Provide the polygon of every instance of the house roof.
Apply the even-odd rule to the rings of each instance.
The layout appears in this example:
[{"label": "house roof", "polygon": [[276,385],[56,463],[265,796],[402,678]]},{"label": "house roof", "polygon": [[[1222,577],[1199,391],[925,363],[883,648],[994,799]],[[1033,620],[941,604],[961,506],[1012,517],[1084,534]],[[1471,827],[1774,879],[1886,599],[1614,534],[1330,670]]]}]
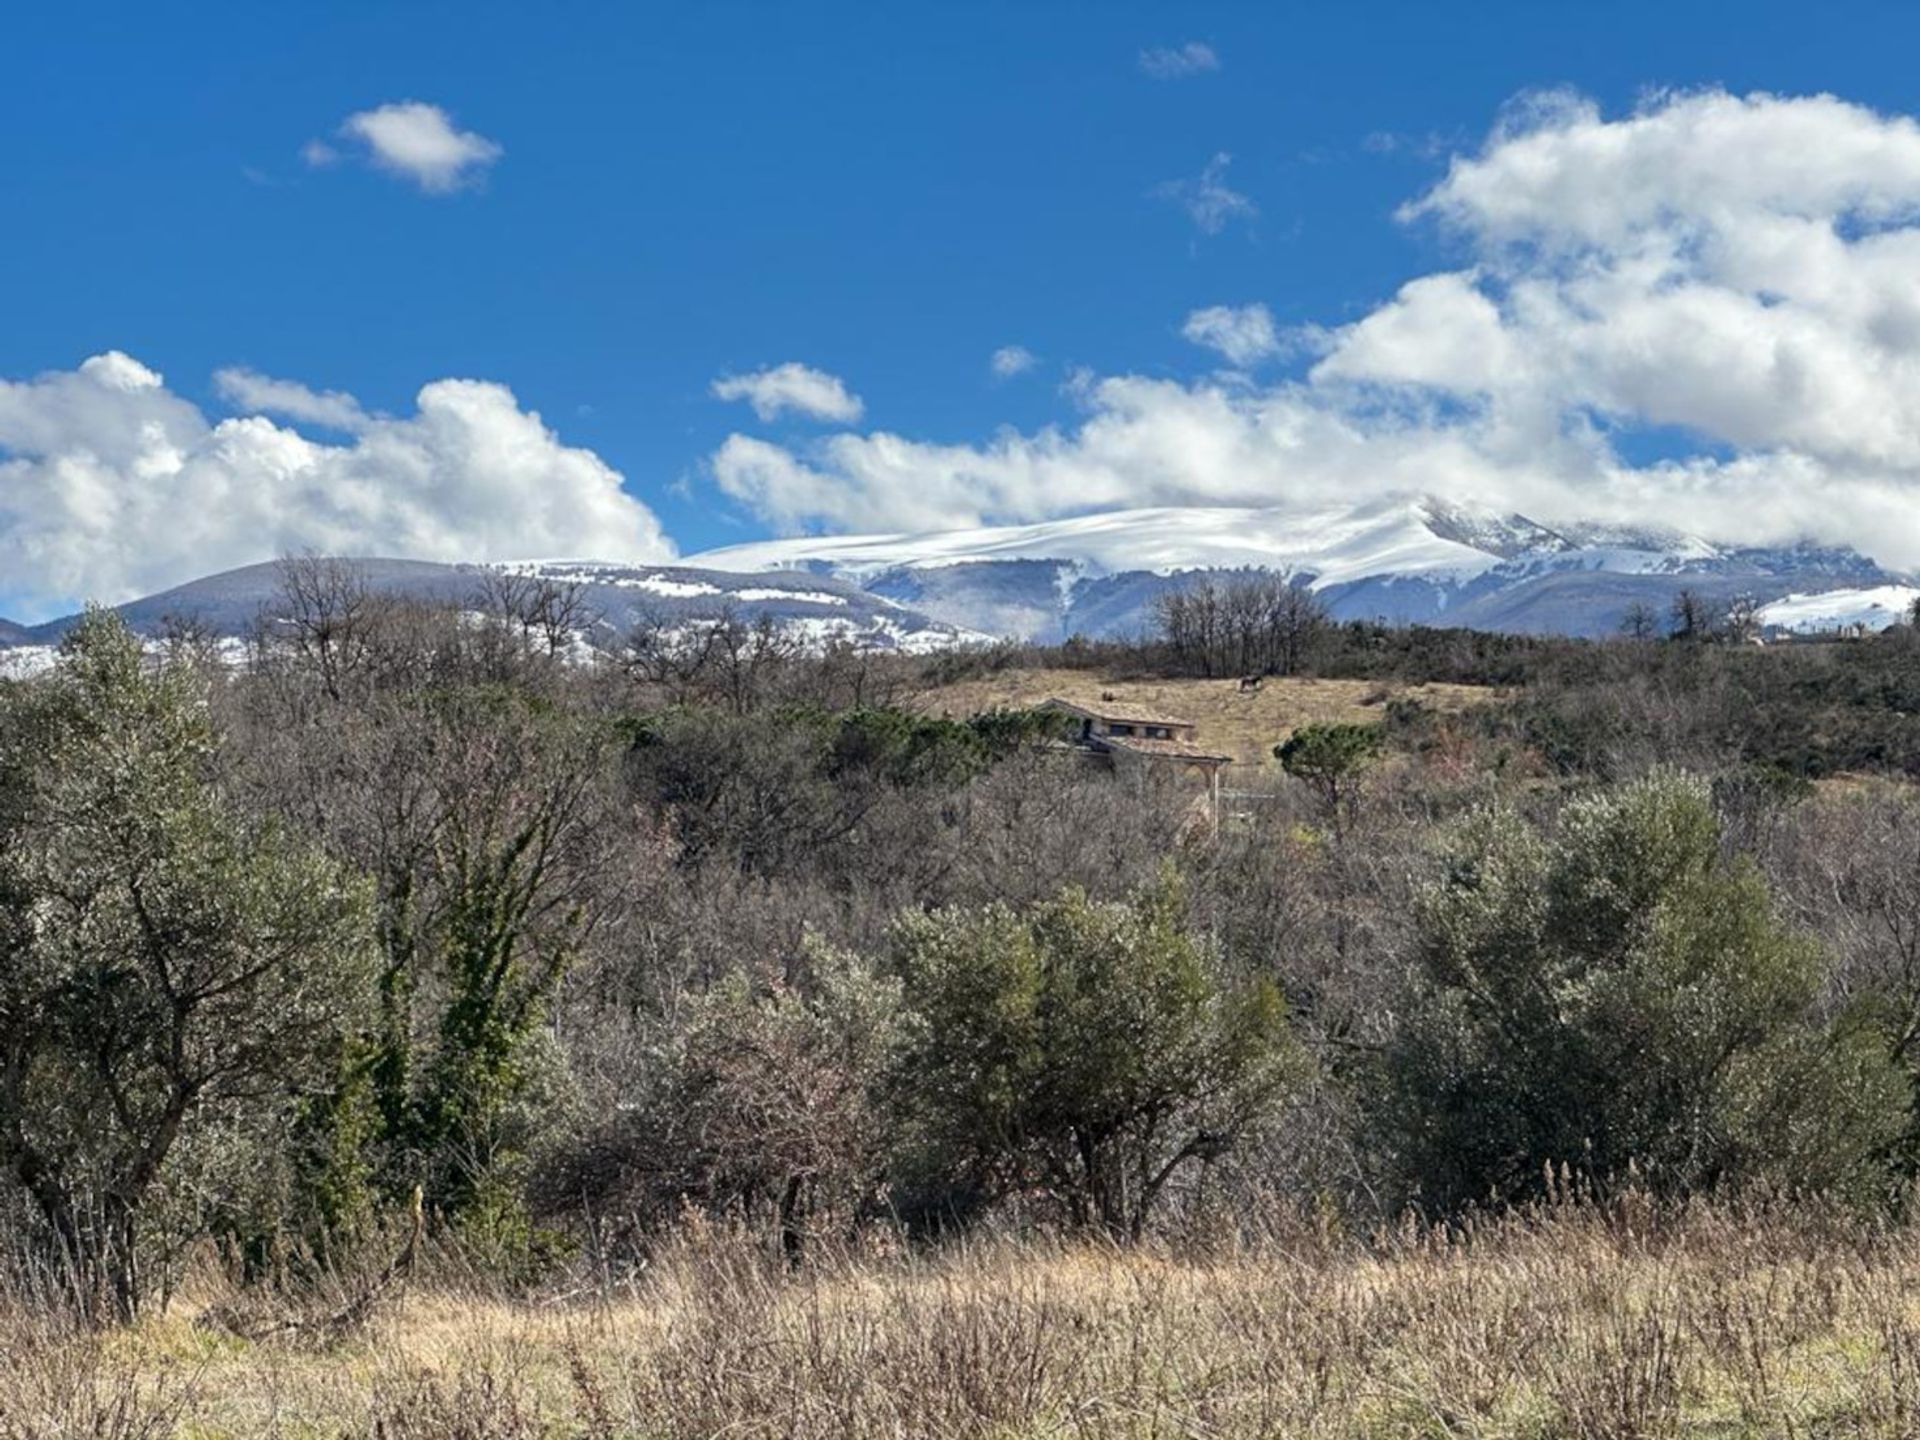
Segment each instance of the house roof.
[{"label": "house roof", "polygon": [[1126,704],[1104,702],[1092,703],[1073,701],[1055,697],[1044,702],[1043,708],[1060,709],[1090,718],[1119,723],[1187,729],[1196,729],[1194,721],[1162,714]]},{"label": "house roof", "polygon": [[1185,741],[1136,737],[1096,736],[1095,742],[1109,748],[1155,757],[1175,758],[1206,762],[1231,763],[1231,757]]}]

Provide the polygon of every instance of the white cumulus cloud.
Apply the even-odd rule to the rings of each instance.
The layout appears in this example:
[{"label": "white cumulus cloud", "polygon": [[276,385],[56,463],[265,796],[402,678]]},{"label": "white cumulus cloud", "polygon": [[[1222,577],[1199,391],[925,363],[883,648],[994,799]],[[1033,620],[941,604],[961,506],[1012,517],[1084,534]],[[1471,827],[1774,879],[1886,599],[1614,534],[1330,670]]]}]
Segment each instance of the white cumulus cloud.
[{"label": "white cumulus cloud", "polygon": [[567,446],[504,386],[476,380],[442,379],[422,387],[410,416],[369,416],[344,395],[318,396],[303,387],[235,371],[221,385],[231,399],[257,384],[270,408],[297,415],[302,396],[357,419],[347,443],[325,444],[256,413],[213,422],[146,365],[111,351],[68,370],[0,384],[0,577],[28,620],[60,611],[81,598],[115,602],[212,572],[296,551],[470,561],[590,554],[640,561],[667,559],[674,553],[651,511],[622,488],[621,476],[591,451]]},{"label": "white cumulus cloud", "polygon": [[1279,335],[1271,314],[1264,304],[1241,306],[1210,306],[1191,312],[1182,327],[1182,336],[1193,343],[1215,350],[1235,365],[1248,366],[1278,353],[1281,347]]},{"label": "white cumulus cloud", "polygon": [[[368,159],[376,166],[411,181],[428,193],[444,194],[476,182],[505,152],[497,142],[475,132],[458,129],[445,108],[414,99],[385,104],[352,114],[339,127],[339,136],[362,147]],[[303,147],[302,156],[310,166],[324,167],[340,159],[335,147],[316,139]]]},{"label": "white cumulus cloud", "polygon": [[[1305,373],[1258,387],[1224,376],[1181,382],[1124,375],[1089,380],[1077,391],[1086,411],[1072,424],[952,446],[891,434],[834,434],[799,450],[731,445],[713,461],[719,485],[780,528],[902,528],[1021,521],[1112,506],[1345,500],[1404,490],[1523,509],[1543,519],[1659,520],[1733,542],[1770,543],[1802,537],[1855,545],[1890,565],[1920,566],[1920,124],[1836,98],[1704,92],[1662,95],[1612,118],[1577,95],[1532,96],[1509,108],[1479,151],[1454,157],[1444,178],[1401,210],[1405,223],[1435,226],[1459,262],[1416,277],[1352,323],[1315,331],[1317,359]],[[1177,194],[1204,230],[1247,212],[1206,194],[1224,189],[1225,157]],[[1189,317],[1190,337],[1262,349],[1266,334],[1231,311]]]},{"label": "white cumulus cloud", "polygon": [[1029,371],[1038,363],[1038,357],[1025,346],[1014,344],[997,348],[990,358],[989,367],[995,378],[1007,379]]},{"label": "white cumulus cloud", "polygon": [[711,392],[717,399],[746,401],[764,422],[789,412],[836,423],[853,423],[865,412],[863,402],[836,376],[794,361],[750,373],[721,377],[712,383]]},{"label": "white cumulus cloud", "polygon": [[1177,79],[1218,70],[1221,62],[1211,46],[1201,41],[1188,41],[1178,46],[1149,48],[1140,52],[1138,64],[1143,72],[1157,79]]},{"label": "white cumulus cloud", "polygon": [[1412,281],[1388,304],[1340,334],[1315,376],[1471,399],[1493,417],[1520,424],[1589,413],[1610,424],[1679,426],[1732,448],[1755,463],[1811,463],[1871,486],[1920,479],[1920,144],[1920,126],[1824,96],[1794,99],[1712,92],[1678,97],[1612,122],[1586,102],[1561,96],[1529,113],[1531,128],[1499,131],[1480,156],[1456,160],[1442,183],[1404,209],[1409,218],[1433,217],[1474,247],[1474,267]]}]

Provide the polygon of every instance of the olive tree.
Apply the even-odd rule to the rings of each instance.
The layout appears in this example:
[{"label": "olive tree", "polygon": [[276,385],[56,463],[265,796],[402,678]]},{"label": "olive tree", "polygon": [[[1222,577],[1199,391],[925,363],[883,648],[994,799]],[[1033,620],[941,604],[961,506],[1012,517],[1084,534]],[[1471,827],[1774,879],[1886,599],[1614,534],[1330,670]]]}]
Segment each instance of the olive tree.
[{"label": "olive tree", "polygon": [[910,916],[898,928],[893,954],[913,1023],[898,1080],[921,1177],[984,1200],[1033,1193],[1057,1202],[1071,1222],[1126,1239],[1140,1236],[1166,1185],[1185,1166],[1219,1157],[1271,1115],[1295,1073],[1296,1055],[1280,995],[1270,981],[1228,974],[1217,956],[1185,927],[1183,897],[1170,879],[1124,902],[1097,903],[1074,889],[1022,911],[999,904]]},{"label": "olive tree", "polygon": [[93,1314],[130,1318],[142,1303],[142,1218],[183,1136],[232,1124],[325,1073],[326,1050],[363,992],[368,931],[363,887],[317,854],[238,814],[208,778],[214,742],[198,680],[182,665],[149,668],[136,638],[113,615],[91,612],[69,635],[55,673],[8,691],[0,705],[0,1167],[33,1198],[64,1275]]},{"label": "olive tree", "polygon": [[1441,1206],[1535,1190],[1546,1166],[1570,1166],[1603,1184],[1635,1168],[1655,1189],[1675,1194],[1757,1179],[1858,1195],[1877,1187],[1881,1157],[1902,1126],[1903,1088],[1864,1016],[1815,1014],[1824,965],[1817,945],[1782,924],[1756,868],[1726,855],[1707,787],[1689,778],[1661,775],[1571,803],[1553,831],[1501,809],[1479,812],[1450,840],[1442,874],[1423,897],[1417,920],[1418,981],[1387,1059],[1384,1116],[1406,1190]]}]

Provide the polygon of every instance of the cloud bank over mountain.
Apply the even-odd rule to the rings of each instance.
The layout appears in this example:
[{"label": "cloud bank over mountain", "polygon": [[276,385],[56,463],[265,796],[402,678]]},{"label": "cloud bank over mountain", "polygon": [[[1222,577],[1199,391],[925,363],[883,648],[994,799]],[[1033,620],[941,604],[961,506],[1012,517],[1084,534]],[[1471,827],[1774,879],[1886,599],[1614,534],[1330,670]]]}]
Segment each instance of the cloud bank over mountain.
[{"label": "cloud bank over mountain", "polygon": [[1769,544],[1803,535],[1861,547],[1889,564],[1920,564],[1920,127],[1829,96],[1795,98],[1710,92],[1660,95],[1616,119],[1569,93],[1527,97],[1511,107],[1477,153],[1455,158],[1443,179],[1401,209],[1401,223],[1434,227],[1454,263],[1414,279],[1356,323],[1284,337],[1313,356],[1303,371],[1266,386],[1223,375],[1187,382],[1122,374],[1083,380],[1077,422],[963,445],[851,430],[793,447],[735,434],[710,459],[718,486],[778,529],[924,529],[1037,520],[1106,507],[1281,503],[1411,491],[1524,510],[1541,518],[1658,519],[1728,541]]},{"label": "cloud bank over mountain", "polygon": [[118,601],[202,574],[299,550],[444,560],[507,559],[585,553],[644,563],[675,554],[651,510],[624,490],[621,476],[590,451],[567,446],[502,384],[443,378],[420,389],[412,415],[368,415],[352,397],[238,370],[221,372],[221,392],[237,403],[350,432],[341,444],[314,440],[257,412],[213,421],[142,363],[117,351],[93,357],[76,368],[0,385],[0,575],[22,619],[50,615],[80,599]]}]

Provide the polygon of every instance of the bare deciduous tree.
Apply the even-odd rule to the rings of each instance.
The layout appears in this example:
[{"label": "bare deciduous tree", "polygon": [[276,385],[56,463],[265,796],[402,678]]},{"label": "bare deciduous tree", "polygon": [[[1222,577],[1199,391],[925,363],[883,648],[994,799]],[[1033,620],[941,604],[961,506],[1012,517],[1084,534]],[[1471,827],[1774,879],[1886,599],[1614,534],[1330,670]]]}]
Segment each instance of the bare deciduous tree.
[{"label": "bare deciduous tree", "polygon": [[330,698],[340,700],[346,679],[364,664],[371,633],[381,607],[380,597],[372,590],[363,571],[349,561],[307,553],[283,557],[279,562],[280,599],[264,618],[269,638],[288,646],[318,674]]},{"label": "bare deciduous tree", "polygon": [[497,566],[484,567],[475,588],[475,604],[481,613],[503,624],[521,645],[551,658],[563,658],[571,652],[578,636],[590,629],[600,618],[579,582]]},{"label": "bare deciduous tree", "polygon": [[1643,601],[1634,601],[1624,610],[1619,626],[1620,633],[1627,638],[1636,641],[1648,641],[1657,637],[1659,630],[1659,617],[1654,607]]},{"label": "bare deciduous tree", "polygon": [[1262,573],[1233,578],[1223,583],[1208,577],[1162,592],[1154,602],[1160,635],[1181,668],[1208,677],[1237,674],[1242,676],[1291,675],[1300,671],[1315,639],[1329,622],[1324,608],[1310,590],[1280,575]]}]

